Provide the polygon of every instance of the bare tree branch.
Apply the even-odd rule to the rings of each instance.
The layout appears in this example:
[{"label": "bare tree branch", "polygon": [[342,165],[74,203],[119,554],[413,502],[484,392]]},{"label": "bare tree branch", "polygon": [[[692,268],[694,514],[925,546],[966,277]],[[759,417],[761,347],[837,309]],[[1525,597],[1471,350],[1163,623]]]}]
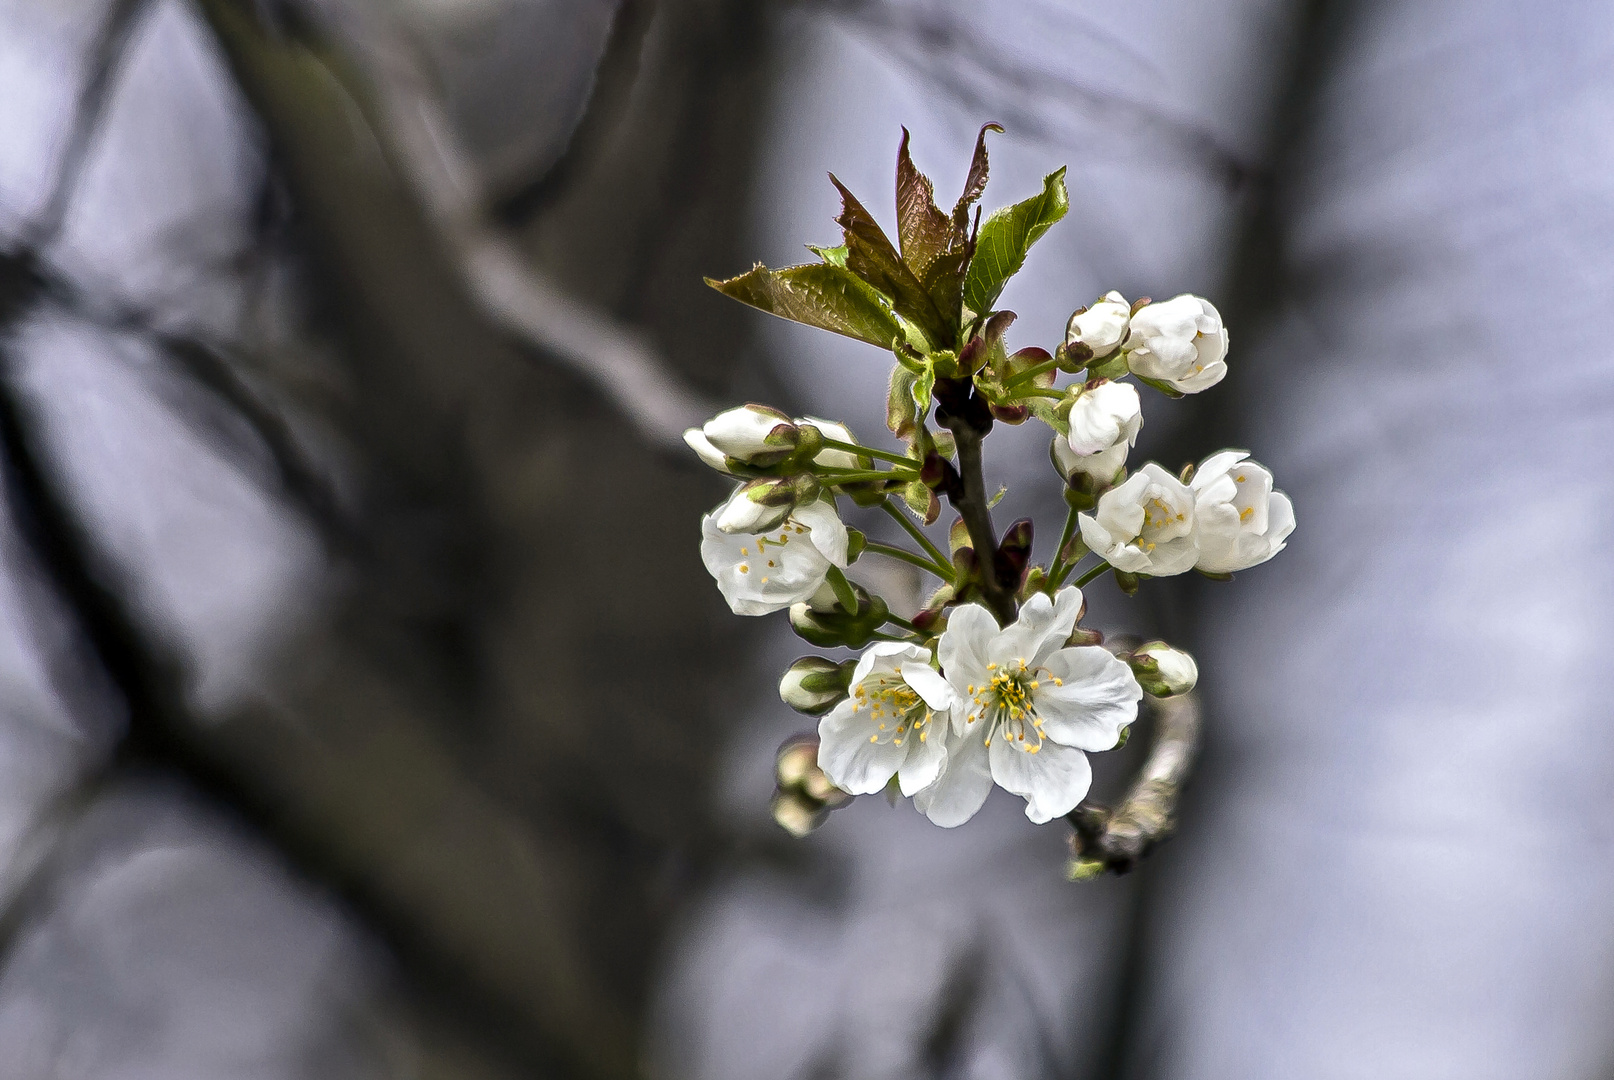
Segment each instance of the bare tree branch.
[{"label": "bare tree branch", "polygon": [[1156,727],[1153,744],[1138,778],[1124,799],[1113,811],[1086,802],[1066,816],[1076,830],[1071,840],[1073,859],[1070,869],[1072,878],[1093,877],[1107,870],[1125,874],[1157,844],[1173,834],[1178,800],[1198,749],[1202,718],[1196,696],[1190,694],[1166,699],[1150,698]]}]

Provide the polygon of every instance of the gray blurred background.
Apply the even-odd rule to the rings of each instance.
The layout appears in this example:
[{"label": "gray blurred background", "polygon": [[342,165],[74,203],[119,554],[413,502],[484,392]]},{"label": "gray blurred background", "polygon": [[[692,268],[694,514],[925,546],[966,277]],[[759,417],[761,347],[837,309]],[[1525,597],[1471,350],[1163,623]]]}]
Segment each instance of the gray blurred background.
[{"label": "gray blurred background", "polygon": [[[1477,1080],[1614,1077],[1614,738],[1605,689],[1614,605],[1614,15],[1604,3],[1429,0],[975,0],[4,0],[0,24],[0,1080],[379,1078]],[[697,560],[696,516],[725,490],[678,443],[680,428],[737,399],[841,418],[878,441],[887,366],[875,349],[757,316],[701,284],[836,238],[831,168],[886,222],[900,124],[944,200],[960,185],[976,128],[1000,120],[988,207],[1027,196],[1049,169],[1069,164],[1072,207],[1006,295],[1016,345],[1054,344],[1070,311],[1101,293],[1209,295],[1232,325],[1232,375],[1204,399],[1149,403],[1143,452],[1173,465],[1226,445],[1251,447],[1295,500],[1300,526],[1284,556],[1227,584],[1157,582],[1135,601],[1095,585],[1094,622],[1169,637],[1200,655],[1208,740],[1178,837],[1128,877],[1072,886],[1060,877],[1065,826],[1032,827],[1006,797],[954,832],[865,798],[798,843],[768,818],[773,748],[810,723],[777,703],[775,673],[804,648],[781,622],[731,617]],[[1028,425],[993,439],[992,478],[1012,489],[1001,513],[1058,521],[1045,435]],[[919,584],[892,573],[877,583],[901,607]],[[1126,753],[1101,764],[1101,790],[1125,780]]]}]

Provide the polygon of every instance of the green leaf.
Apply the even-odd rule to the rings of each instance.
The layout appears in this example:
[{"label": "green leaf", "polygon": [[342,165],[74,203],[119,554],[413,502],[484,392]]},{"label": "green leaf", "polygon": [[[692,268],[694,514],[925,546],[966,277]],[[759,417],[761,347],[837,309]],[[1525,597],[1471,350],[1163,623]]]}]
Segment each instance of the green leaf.
[{"label": "green leaf", "polygon": [[781,318],[825,329],[887,349],[902,329],[880,298],[868,285],[846,269],[828,262],[771,270],[759,264],[748,273],[722,282],[707,278],[707,284],[723,294]]},{"label": "green leaf", "polygon": [[856,613],[859,608],[857,596],[844,574],[839,568],[832,565],[828,569],[826,577],[839,604],[847,613]]},{"label": "green leaf", "polygon": [[918,413],[913,394],[917,374],[899,363],[893,367],[888,388],[887,420],[888,428],[900,439],[908,439],[915,430],[918,419]]},{"label": "green leaf", "polygon": [[832,247],[824,247],[808,244],[808,249],[821,258],[824,262],[845,268],[848,249],[843,245]]},{"label": "green leaf", "polygon": [[929,366],[917,377],[913,390],[915,400],[920,418],[928,416],[936,377],[934,366]]},{"label": "green leaf", "polygon": [[998,490],[989,500],[987,504],[988,508],[994,508],[1000,502],[1007,492],[1007,486],[1001,486]]},{"label": "green leaf", "polygon": [[1022,267],[1028,250],[1049,228],[1066,214],[1069,206],[1068,193],[1064,181],[1065,169],[1061,168],[1045,178],[1043,191],[1035,196],[995,212],[980,228],[975,255],[970,264],[964,287],[963,303],[979,315],[991,309],[1009,278]]},{"label": "green leaf", "polygon": [[896,177],[896,205],[899,240],[902,258],[913,272],[923,280],[932,263],[948,249],[951,231],[949,220],[935,205],[933,183],[915,167],[909,153],[910,134],[904,126],[898,155]]},{"label": "green leaf", "polygon": [[949,347],[957,336],[958,311],[954,311],[950,319],[941,312],[875,220],[850,191],[832,174],[830,178],[842,196],[842,213],[835,219],[843,228],[849,270],[889,299],[893,309],[918,327],[933,347]]}]

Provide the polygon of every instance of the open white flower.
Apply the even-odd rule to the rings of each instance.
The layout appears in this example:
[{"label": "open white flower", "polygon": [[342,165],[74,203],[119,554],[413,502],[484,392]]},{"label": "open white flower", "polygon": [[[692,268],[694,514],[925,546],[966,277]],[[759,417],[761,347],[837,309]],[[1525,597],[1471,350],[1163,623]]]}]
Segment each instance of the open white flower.
[{"label": "open white flower", "polygon": [[930,665],[929,651],[908,643],[878,642],[865,649],[852,675],[847,698],[835,706],[819,723],[819,766],[832,783],[851,794],[871,794],[882,790],[894,775],[903,794],[911,796],[936,781],[945,760],[950,711],[956,699],[952,688]]},{"label": "open white flower", "polygon": [[937,649],[945,674],[957,697],[945,763],[936,782],[916,795],[914,804],[938,825],[950,827],[966,822],[982,806],[993,783],[1027,799],[1026,815],[1039,824],[1070,812],[1087,793],[1092,773],[1084,752],[1114,748],[1122,730],[1135,720],[1142,691],[1129,667],[1100,646],[1065,646],[1083,606],[1079,588],[1062,589],[1054,600],[1040,593],[1027,600],[1015,624],[1003,629],[986,608],[970,603],[954,610]]},{"label": "open white flower", "polygon": [[778,528],[759,535],[725,532],[716,523],[721,508],[702,517],[702,560],[735,614],[764,615],[810,599],[824,584],[829,567],[846,567],[849,535],[828,495],[796,506]]},{"label": "open white flower", "polygon": [[1296,525],[1292,505],[1285,493],[1273,490],[1273,478],[1269,470],[1248,458],[1247,452],[1228,450],[1210,456],[1198,467],[1190,483],[1195,496],[1195,528],[1199,553],[1195,566],[1211,573],[1231,573],[1260,564],[1281,551]]},{"label": "open white flower", "polygon": [[1118,486],[1100,496],[1095,512],[1079,515],[1080,532],[1085,544],[1118,570],[1167,577],[1193,568],[1198,552],[1195,531],[1195,505],[1192,490],[1156,463],[1149,462]]},{"label": "open white flower", "polygon": [[1090,307],[1072,315],[1067,325],[1066,345],[1083,344],[1091,350],[1093,359],[1101,359],[1111,354],[1121,345],[1127,334],[1130,317],[1130,305],[1119,292],[1111,291]]},{"label": "open white flower", "polygon": [[1148,304],[1132,316],[1125,346],[1128,366],[1135,375],[1165,383],[1183,393],[1194,393],[1207,389],[1222,380],[1227,370],[1225,361],[1229,340],[1218,311],[1208,301],[1190,294],[1184,294],[1160,303]]}]

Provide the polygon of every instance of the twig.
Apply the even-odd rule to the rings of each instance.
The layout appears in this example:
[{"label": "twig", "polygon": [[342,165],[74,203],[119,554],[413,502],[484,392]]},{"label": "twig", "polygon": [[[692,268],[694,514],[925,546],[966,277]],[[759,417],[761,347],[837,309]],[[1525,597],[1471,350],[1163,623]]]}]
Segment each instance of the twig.
[{"label": "twig", "polygon": [[1178,800],[1198,749],[1201,727],[1200,707],[1194,694],[1164,699],[1150,698],[1156,722],[1154,741],[1139,776],[1121,804],[1111,811],[1095,804],[1083,803],[1066,816],[1073,827],[1071,877],[1076,878],[1093,877],[1107,870],[1119,874],[1127,872],[1157,844],[1173,834]]},{"label": "twig", "polygon": [[976,554],[979,571],[977,577],[982,598],[1004,627],[1016,619],[1017,608],[1012,592],[998,580],[995,567],[998,544],[990,513],[989,500],[985,487],[981,448],[982,436],[968,418],[952,413],[942,419],[955,436],[962,491],[949,493],[949,498],[964,521]]}]

